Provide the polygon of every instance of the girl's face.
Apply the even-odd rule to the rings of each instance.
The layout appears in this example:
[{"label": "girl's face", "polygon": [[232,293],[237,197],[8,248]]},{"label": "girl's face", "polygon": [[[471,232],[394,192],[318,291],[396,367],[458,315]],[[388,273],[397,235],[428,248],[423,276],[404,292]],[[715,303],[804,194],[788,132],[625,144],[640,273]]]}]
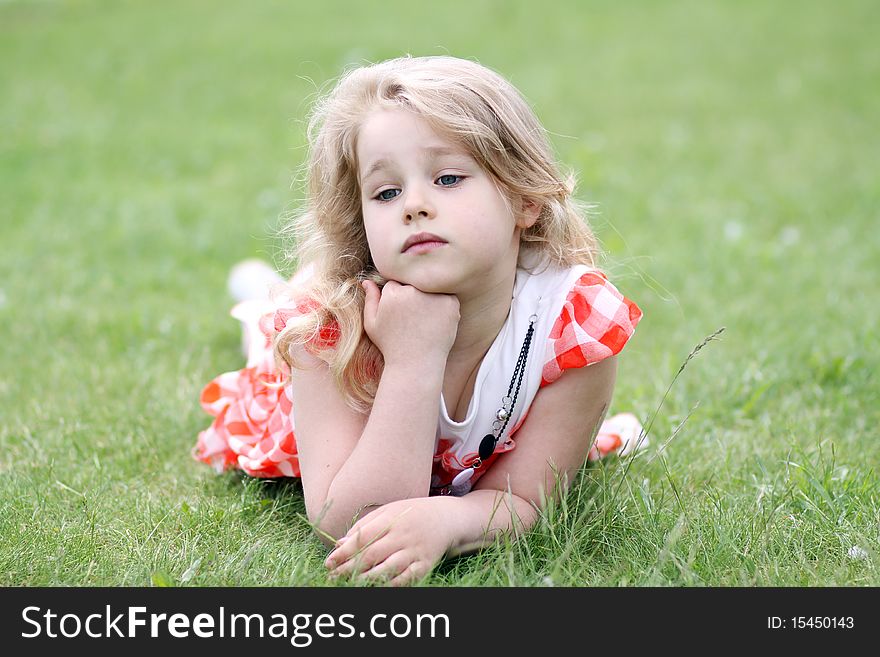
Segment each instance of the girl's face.
[{"label": "girl's face", "polygon": [[[416,287],[422,291],[454,294],[473,293],[501,280],[516,267],[520,229],[494,181],[461,146],[437,134],[421,117],[404,110],[376,110],[367,116],[359,131],[357,149],[363,219],[373,261],[382,277]],[[421,233],[430,233],[440,240],[406,249],[407,240]]]}]

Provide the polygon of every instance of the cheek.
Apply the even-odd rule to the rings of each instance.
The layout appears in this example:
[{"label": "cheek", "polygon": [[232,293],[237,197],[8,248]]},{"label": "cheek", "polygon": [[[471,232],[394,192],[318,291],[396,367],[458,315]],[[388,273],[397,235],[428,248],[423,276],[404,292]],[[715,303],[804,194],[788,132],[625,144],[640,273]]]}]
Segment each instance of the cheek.
[{"label": "cheek", "polygon": [[386,232],[382,230],[374,223],[365,218],[364,227],[371,256],[374,264],[380,273],[387,269],[390,259],[390,251],[391,245]]},{"label": "cheek", "polygon": [[513,237],[516,226],[513,219],[503,205],[492,209],[482,214],[473,216],[469,223],[470,227],[469,233],[470,241],[482,251],[495,254],[508,248]]}]

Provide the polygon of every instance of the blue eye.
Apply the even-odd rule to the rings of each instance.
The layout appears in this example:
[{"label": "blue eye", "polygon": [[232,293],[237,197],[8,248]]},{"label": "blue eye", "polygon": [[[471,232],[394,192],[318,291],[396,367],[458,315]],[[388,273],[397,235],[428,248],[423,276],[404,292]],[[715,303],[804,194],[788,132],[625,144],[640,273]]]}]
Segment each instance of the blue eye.
[{"label": "blue eye", "polygon": [[[391,188],[393,189],[388,189],[384,190],[378,194],[376,198],[383,201],[387,201],[391,200],[399,194],[399,190]],[[389,192],[395,192],[394,196],[385,196]]]},{"label": "blue eye", "polygon": [[[466,177],[455,174],[445,174],[440,176],[439,176],[435,182],[439,182],[440,186],[444,186],[448,187],[453,186],[461,182]],[[389,188],[378,193],[374,198],[379,201],[384,202],[390,201],[400,195],[401,190],[394,188]]]}]

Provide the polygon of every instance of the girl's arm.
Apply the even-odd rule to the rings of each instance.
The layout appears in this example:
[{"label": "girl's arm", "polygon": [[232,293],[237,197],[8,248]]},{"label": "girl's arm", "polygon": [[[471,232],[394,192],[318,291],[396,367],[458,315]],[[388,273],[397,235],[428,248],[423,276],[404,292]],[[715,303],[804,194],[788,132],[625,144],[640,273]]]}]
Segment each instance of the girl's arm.
[{"label": "girl's arm", "polygon": [[296,427],[296,436],[307,514],[320,530],[319,535],[328,543],[325,533],[335,538],[343,535],[360,513],[395,500],[426,496],[429,490],[434,445],[445,362],[428,359],[417,362],[391,362],[384,367],[372,410],[367,417],[349,408],[333,381],[327,364],[301,352],[300,359],[308,363],[306,368],[294,370],[291,380]]},{"label": "girl's arm", "polygon": [[528,417],[516,434],[516,449],[500,457],[477,483],[473,491],[463,497],[427,497],[393,502],[365,516],[352,527],[325,562],[335,575],[358,571],[366,578],[389,578],[393,584],[407,583],[427,573],[443,556],[467,553],[494,542],[501,534],[518,535],[533,525],[547,499],[563,494],[577,470],[582,466],[611,400],[616,376],[616,357],[612,356],[591,366],[567,371],[557,382],[540,390],[531,407]]},{"label": "girl's arm", "polygon": [[447,355],[457,332],[460,305],[453,295],[429,294],[390,280],[381,291],[373,282],[368,282],[364,318],[364,329],[384,355],[384,366],[373,407],[367,417],[348,407],[326,364],[302,350],[297,354],[306,366],[291,373],[296,438],[307,512],[311,521],[316,523],[322,540],[342,536],[361,513],[392,501],[428,495],[439,407]]}]

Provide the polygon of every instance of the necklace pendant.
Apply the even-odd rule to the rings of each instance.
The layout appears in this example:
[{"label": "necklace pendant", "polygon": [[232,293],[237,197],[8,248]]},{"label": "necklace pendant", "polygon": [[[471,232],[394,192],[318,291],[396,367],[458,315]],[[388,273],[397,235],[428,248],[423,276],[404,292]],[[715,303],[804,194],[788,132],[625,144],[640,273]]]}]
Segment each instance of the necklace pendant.
[{"label": "necklace pendant", "polygon": [[478,453],[481,460],[486,460],[493,452],[498,439],[492,434],[487,434],[480,442]]},{"label": "necklace pendant", "polygon": [[474,475],[474,469],[469,467],[464,470],[456,475],[456,477],[452,480],[451,485],[453,488],[461,486],[468,482]]}]

